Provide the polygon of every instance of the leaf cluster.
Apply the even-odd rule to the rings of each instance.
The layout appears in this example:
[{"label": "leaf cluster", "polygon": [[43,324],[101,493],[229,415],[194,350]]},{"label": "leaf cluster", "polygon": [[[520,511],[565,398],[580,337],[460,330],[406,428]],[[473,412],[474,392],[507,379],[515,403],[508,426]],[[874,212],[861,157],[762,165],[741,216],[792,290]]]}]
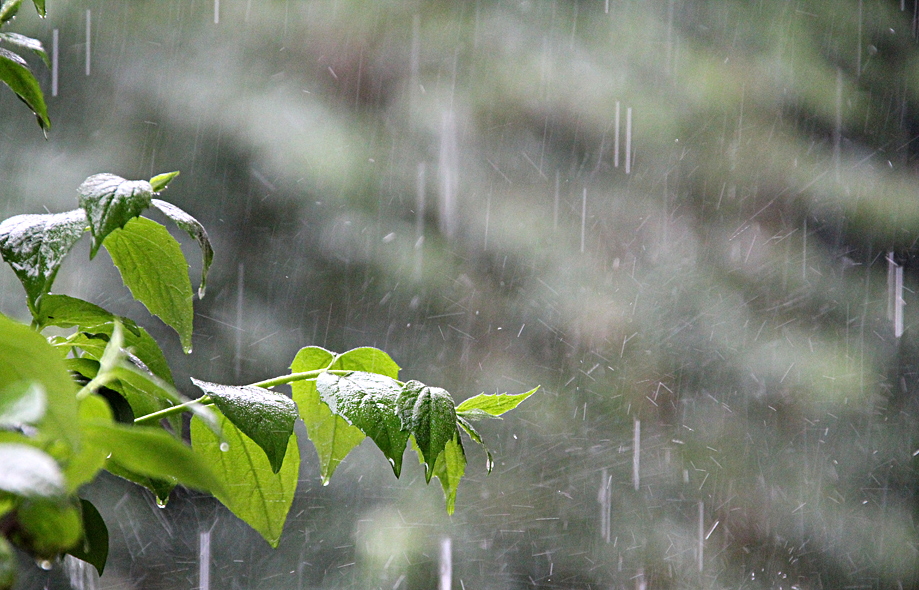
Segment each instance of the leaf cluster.
[{"label": "leaf cluster", "polygon": [[[300,459],[294,431],[295,422],[302,419],[318,454],[322,482],[327,484],[336,467],[354,447],[369,437],[386,457],[398,478],[409,442],[424,465],[427,482],[436,475],[443,487],[448,512],[453,513],[457,488],[467,466],[461,431],[482,444],[471,420],[502,415],[532,394],[475,396],[456,406],[448,391],[415,381],[399,382],[399,366],[382,350],[361,347],[341,354],[310,346],[301,349],[292,361],[290,373],[248,385],[227,385],[191,378],[201,395],[192,400],[179,393],[160,347],[144,328],[95,304],[51,291],[57,272],[76,242],[89,231],[91,259],[104,247],[136,300],[176,331],[186,353],[191,353],[194,296],[182,247],[162,224],[140,215],[151,207],[158,210],[199,243],[203,259],[198,296],[203,297],[213,253],[205,228],[187,212],[155,197],[179,174],[174,172],[135,182],[110,174],[91,175],[78,189],[78,208],[64,213],[18,215],[0,222],[0,254],[21,281],[32,318],[31,327],[0,316],[0,589],[11,587],[13,579],[3,572],[16,572],[10,543],[42,561],[68,554],[104,570],[108,549],[108,530],[97,509],[79,493],[102,469],[149,489],[164,506],[176,484],[211,493],[276,548],[297,487]],[[290,383],[292,398],[270,389]],[[182,415],[191,412],[190,432],[183,432]],[[53,327],[56,335],[44,336],[42,331]]]},{"label": "leaf cluster", "polygon": [[[15,33],[0,31],[0,80],[10,88],[28,107],[34,114],[41,129],[46,133],[51,126],[46,104],[38,82],[25,59],[21,55],[3,46],[11,46],[15,48],[28,50],[39,56],[46,65],[50,67],[48,56],[42,44],[39,40]],[[23,0],[0,0],[0,30],[12,21],[19,11]],[[45,0],[33,0],[34,6],[40,17],[46,17]]]}]

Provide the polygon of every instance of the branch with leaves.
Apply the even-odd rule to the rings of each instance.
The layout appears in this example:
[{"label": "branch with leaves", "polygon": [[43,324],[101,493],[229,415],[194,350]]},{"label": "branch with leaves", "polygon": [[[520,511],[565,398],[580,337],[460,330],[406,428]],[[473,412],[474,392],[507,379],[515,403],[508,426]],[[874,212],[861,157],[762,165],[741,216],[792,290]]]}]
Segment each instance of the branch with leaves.
[{"label": "branch with leaves", "polygon": [[[41,128],[46,134],[51,125],[43,95],[38,82],[26,61],[19,54],[4,47],[6,45],[31,51],[40,57],[46,66],[50,67],[48,57],[40,40],[14,33],[0,31],[0,80],[14,91],[19,98],[32,110]],[[0,0],[0,30],[17,16],[23,0]],[[44,18],[46,13],[44,0],[32,0],[38,15]]]},{"label": "branch with leaves", "polygon": [[[293,425],[301,418],[317,452],[323,485],[352,449],[368,437],[377,445],[399,478],[405,449],[410,445],[424,466],[426,482],[437,476],[444,491],[447,512],[453,514],[458,486],[467,466],[461,432],[477,443],[484,444],[472,421],[501,416],[534,393],[477,395],[456,406],[448,391],[416,381],[399,382],[399,366],[382,350],[367,347],[336,353],[312,345],[301,349],[292,360],[289,373],[248,385],[229,385],[191,379],[202,395],[190,400],[177,390],[162,349],[143,327],[87,301],[50,291],[63,260],[86,231],[91,235],[90,259],[105,248],[135,299],[177,332],[185,353],[192,352],[193,290],[182,248],[165,226],[140,214],[154,207],[197,241],[203,257],[198,297],[203,297],[213,253],[206,230],[196,219],[178,207],[155,197],[179,174],[174,172],[134,182],[111,174],[92,175],[78,188],[78,209],[63,213],[19,215],[0,222],[0,254],[23,284],[32,321],[30,327],[0,315],[0,588],[11,588],[15,565],[9,542],[42,561],[68,554],[93,564],[101,575],[108,555],[108,530],[97,509],[78,494],[102,469],[149,489],[164,506],[176,484],[210,492],[276,548],[295,493],[300,463]],[[183,433],[182,414],[191,413],[190,433]],[[270,389],[289,383],[293,398]],[[44,337],[42,331],[54,327],[58,335]],[[486,447],[488,472],[494,462]]]}]

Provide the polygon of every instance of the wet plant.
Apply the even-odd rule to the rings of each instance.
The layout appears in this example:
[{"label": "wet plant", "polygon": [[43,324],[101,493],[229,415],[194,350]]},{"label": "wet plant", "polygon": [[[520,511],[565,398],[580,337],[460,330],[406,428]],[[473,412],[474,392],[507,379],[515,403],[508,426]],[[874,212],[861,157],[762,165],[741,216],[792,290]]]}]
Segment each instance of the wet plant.
[{"label": "wet plant", "polygon": [[[322,481],[327,484],[341,460],[368,436],[383,453],[398,478],[405,449],[409,444],[423,463],[427,482],[436,476],[442,485],[448,514],[454,511],[457,487],[467,465],[461,433],[482,444],[472,420],[500,416],[534,393],[477,395],[456,406],[448,391],[415,381],[399,382],[399,366],[382,350],[367,347],[336,353],[312,345],[301,349],[292,360],[289,373],[247,385],[229,385],[191,379],[201,395],[191,400],[178,392],[162,349],[143,327],[87,301],[50,291],[62,261],[85,232],[91,233],[90,259],[104,247],[134,298],[176,332],[186,353],[191,353],[194,294],[185,257],[178,242],[165,226],[140,214],[156,208],[198,243],[203,257],[198,298],[203,297],[213,253],[206,230],[193,216],[156,196],[178,175],[178,171],[132,182],[112,174],[94,174],[79,186],[79,208],[62,213],[16,215],[0,223],[0,253],[24,286],[31,326],[0,316],[0,588],[12,587],[16,564],[10,542],[42,563],[68,554],[91,563],[102,574],[108,553],[108,530],[96,507],[80,496],[80,489],[104,470],[149,489],[164,506],[176,484],[211,493],[276,548],[295,493],[300,463],[293,425],[301,418],[318,454]],[[293,399],[271,389],[289,383]],[[190,433],[183,432],[182,413],[191,413]],[[488,471],[493,462],[486,448]]]}]

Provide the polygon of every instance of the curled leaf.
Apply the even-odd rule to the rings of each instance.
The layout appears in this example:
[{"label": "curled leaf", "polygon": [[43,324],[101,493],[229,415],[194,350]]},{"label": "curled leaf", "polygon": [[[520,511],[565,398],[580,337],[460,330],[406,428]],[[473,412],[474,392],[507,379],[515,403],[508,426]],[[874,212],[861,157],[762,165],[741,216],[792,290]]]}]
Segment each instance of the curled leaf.
[{"label": "curled leaf", "polygon": [[88,177],[78,188],[80,207],[85,210],[92,236],[90,258],[94,257],[105,239],[112,232],[123,227],[130,221],[151,206],[153,191],[151,184],[145,180],[129,181],[113,174],[103,173]]}]

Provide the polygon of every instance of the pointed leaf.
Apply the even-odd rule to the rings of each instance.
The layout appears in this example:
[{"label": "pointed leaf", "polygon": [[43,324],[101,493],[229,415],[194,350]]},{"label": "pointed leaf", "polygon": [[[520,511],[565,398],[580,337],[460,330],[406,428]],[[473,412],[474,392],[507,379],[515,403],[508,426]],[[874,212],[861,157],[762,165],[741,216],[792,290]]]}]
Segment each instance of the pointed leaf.
[{"label": "pointed leaf", "polygon": [[227,418],[218,414],[226,442],[212,432],[196,418],[192,419],[191,428],[192,445],[196,453],[209,463],[224,485],[213,494],[238,517],[258,531],[272,547],[277,547],[296,490],[300,460],[295,435],[290,435],[285,456],[279,472],[274,472],[266,456],[258,445],[230,422]]},{"label": "pointed leaf", "polygon": [[7,219],[0,223],[0,255],[11,266],[27,292],[30,308],[34,310],[41,297],[49,291],[60,266],[64,258],[85,231],[87,224],[84,212],[78,209],[66,213],[29,215],[18,215]]},{"label": "pointed leaf", "polygon": [[468,418],[474,418],[484,413],[491,416],[498,416],[511,410],[537,391],[539,386],[529,391],[521,394],[480,394],[466,400],[456,407],[456,413],[459,415],[464,415]]},{"label": "pointed leaf", "polygon": [[3,0],[0,4],[0,26],[13,18],[17,13],[23,0]]},{"label": "pointed leaf", "polygon": [[[320,474],[323,485],[328,485],[331,477],[337,467],[347,454],[365,438],[364,433],[350,424],[344,419],[332,413],[327,405],[320,400],[315,381],[300,380],[291,383],[293,398],[298,408],[299,413],[306,426],[308,436],[316,450],[320,465]],[[318,347],[305,347],[298,352],[291,364],[291,370],[295,373],[326,368],[336,358],[333,353]]]},{"label": "pointed leaf", "polygon": [[33,0],[33,3],[40,17],[44,18],[46,15],[45,0]]},{"label": "pointed leaf", "polygon": [[454,511],[456,494],[460,479],[464,474],[466,462],[465,453],[457,430],[454,436],[445,446],[444,450],[437,458],[434,468],[434,473],[440,480],[445,497],[447,513],[452,515]]},{"label": "pointed leaf", "polygon": [[174,478],[186,486],[200,490],[215,493],[222,489],[223,483],[216,477],[207,461],[160,428],[96,423],[85,428],[84,433],[90,443],[108,449],[110,460],[135,473],[153,478],[163,479]]},{"label": "pointed leaf", "polygon": [[[172,386],[174,384],[169,367],[159,346],[146,330],[135,325],[138,330],[139,335],[127,330],[123,332],[125,348],[124,352],[126,357],[134,364],[149,371]],[[89,327],[83,332],[78,332],[63,341],[70,345],[79,347],[89,357],[95,360],[100,360],[113,331],[113,322]]]},{"label": "pointed leaf", "polygon": [[92,236],[92,241],[90,257],[93,258],[109,234],[125,226],[128,222],[137,217],[151,205],[153,190],[149,182],[143,180],[129,181],[113,174],[103,173],[88,177],[78,189],[80,207],[85,210]]},{"label": "pointed leaf", "polygon": [[67,553],[94,566],[100,576],[103,573],[109,550],[109,536],[107,528],[101,515],[93,504],[87,500],[80,498],[83,527],[83,538],[76,546],[71,548]]},{"label": "pointed leaf", "polygon": [[388,354],[381,350],[369,347],[359,347],[335,356],[334,360],[328,367],[329,369],[352,370],[380,374],[397,379],[400,368],[391,358]]},{"label": "pointed leaf", "polygon": [[39,40],[16,33],[0,33],[0,42],[3,42],[27,49],[32,51],[42,59],[47,67],[51,68],[51,64],[42,44]]},{"label": "pointed leaf", "polygon": [[77,402],[74,395],[77,389],[65,367],[63,360],[56,350],[41,335],[24,325],[0,315],[0,389],[21,381],[38,382],[42,387],[48,403],[45,415],[38,425],[40,431],[66,441],[70,448],[77,447],[79,442],[79,430],[77,426]]},{"label": "pointed leaf", "polygon": [[208,394],[223,415],[264,450],[274,473],[278,473],[282,465],[297,416],[297,408],[292,400],[284,396],[259,387],[247,386],[233,386],[211,383],[191,378],[194,384]]},{"label": "pointed leaf", "polygon": [[113,231],[105,242],[105,247],[133,296],[178,333],[185,353],[190,353],[193,322],[192,293],[187,264],[178,243],[161,224],[145,218],[138,217],[131,220],[121,229]]},{"label": "pointed leaf", "polygon": [[157,175],[150,179],[150,182],[153,192],[158,194],[166,188],[169,182],[179,175],[180,171],[172,171],[174,172],[165,173]]},{"label": "pointed leaf", "polygon": [[443,452],[445,445],[455,436],[457,419],[452,398],[446,390],[436,387],[430,387],[418,381],[409,381],[403,386],[397,401],[397,409],[402,429],[414,436],[425,465],[426,481],[430,481],[436,459]]},{"label": "pointed leaf", "polygon": [[105,470],[116,476],[141,486],[153,493],[159,506],[163,507],[167,505],[171,493],[177,484],[177,480],[171,477],[163,478],[158,478],[146,476],[126,468],[116,461],[109,459],[105,464]]},{"label": "pointed leaf", "polygon": [[33,111],[42,130],[47,131],[50,127],[50,120],[47,113],[47,109],[42,92],[38,83],[27,64],[20,56],[0,47],[0,80],[10,87],[27,106]]},{"label": "pointed leaf", "polygon": [[137,336],[141,336],[141,329],[130,319],[115,315],[99,306],[83,300],[65,295],[53,294],[49,293],[42,297],[35,318],[35,322],[40,330],[48,326],[67,328],[76,326],[89,327],[112,323],[117,320],[128,330],[132,332]]},{"label": "pointed leaf", "polygon": [[481,436],[468,420],[462,416],[457,416],[457,423],[460,428],[468,434],[473,441],[482,445],[486,453],[486,468],[488,475],[492,472],[494,465],[494,460],[492,454],[483,440]]},{"label": "pointed leaf", "polygon": [[14,494],[23,497],[55,497],[62,496],[65,491],[65,480],[60,468],[57,463],[51,456],[40,450],[29,445],[10,443],[0,443],[0,491]]},{"label": "pointed leaf", "polygon": [[213,259],[213,252],[206,229],[193,217],[175,205],[158,199],[152,199],[152,204],[197,242],[202,252],[202,272],[201,281],[198,291],[199,300],[205,296],[207,274]]},{"label": "pointed leaf", "polygon": [[317,377],[316,386],[322,401],[327,404],[332,412],[344,418],[373,440],[389,461],[397,478],[400,474],[403,454],[410,433],[402,429],[402,425],[397,410],[397,401],[402,388],[394,379],[380,374],[357,371],[345,376],[322,373]]},{"label": "pointed leaf", "polygon": [[20,381],[9,384],[0,391],[0,429],[16,428],[24,424],[35,424],[44,416],[47,406],[47,400],[43,388],[39,383],[32,381]]}]

